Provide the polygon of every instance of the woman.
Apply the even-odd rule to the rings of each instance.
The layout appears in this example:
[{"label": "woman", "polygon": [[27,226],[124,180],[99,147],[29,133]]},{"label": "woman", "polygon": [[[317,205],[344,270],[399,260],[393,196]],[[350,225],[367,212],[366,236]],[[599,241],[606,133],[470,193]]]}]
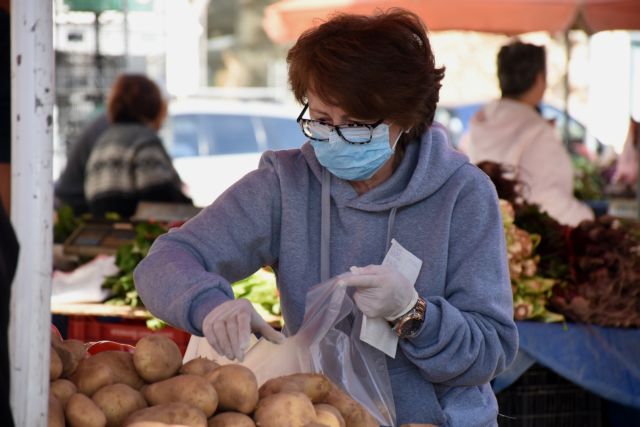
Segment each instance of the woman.
[{"label": "woman", "polygon": [[483,107],[470,121],[468,139],[462,149],[474,164],[487,160],[514,167],[517,179],[523,183],[523,195],[528,202],[536,204],[559,222],[576,227],[581,221],[593,219],[594,213],[589,206],[573,197],[573,169],[570,157],[554,127],[540,115],[538,108],[547,86],[545,48],[516,41],[500,48],[497,60],[498,76],[502,97]]},{"label": "woman", "polygon": [[111,125],[102,132],[90,154],[86,167],[84,189],[90,212],[95,215],[101,216],[108,212],[115,212],[124,217],[129,217],[135,213],[138,202],[143,201],[188,203],[192,201],[182,193],[182,183],[157,133],[166,117],[166,105],[158,86],[146,76],[134,74],[126,74],[118,77],[113,86],[108,101],[108,114]]},{"label": "woman", "polygon": [[[424,26],[416,15],[398,9],[374,16],[339,15],[302,35],[288,54],[289,78],[296,98],[305,105],[298,119],[307,141],[300,149],[265,153],[258,168],[233,185],[211,205],[179,229],[160,237],[135,272],[136,285],[144,303],[156,316],[206,338],[219,353],[241,360],[252,330],[277,343],[283,338],[265,323],[246,300],[234,300],[230,283],[248,276],[263,265],[275,266],[287,332],[294,335],[303,321],[306,290],[329,277],[339,276],[353,290],[355,303],[366,316],[388,320],[400,338],[395,358],[387,358],[398,423],[415,422],[443,425],[496,425],[497,403],[488,382],[510,363],[517,349],[517,332],[512,317],[512,302],[502,224],[495,190],[487,176],[448,146],[445,129],[432,124],[444,70],[436,67]],[[415,285],[397,271],[380,265],[393,238],[423,262]]]}]

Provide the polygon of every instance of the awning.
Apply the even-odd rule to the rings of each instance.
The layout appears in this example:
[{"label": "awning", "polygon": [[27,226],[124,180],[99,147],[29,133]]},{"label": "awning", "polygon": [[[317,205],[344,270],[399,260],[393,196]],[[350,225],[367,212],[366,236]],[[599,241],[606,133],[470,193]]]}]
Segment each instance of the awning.
[{"label": "awning", "polygon": [[371,14],[378,10],[384,10],[394,7],[400,7],[412,11],[421,17],[430,31],[453,30],[463,30],[510,34],[516,34],[537,31],[564,31],[574,28],[583,29],[589,33],[607,30],[627,30],[640,29],[640,1],[636,0],[387,0],[282,0],[267,7],[263,21],[263,27],[271,39],[280,43],[293,42],[304,30],[318,25],[336,12],[364,14]]}]

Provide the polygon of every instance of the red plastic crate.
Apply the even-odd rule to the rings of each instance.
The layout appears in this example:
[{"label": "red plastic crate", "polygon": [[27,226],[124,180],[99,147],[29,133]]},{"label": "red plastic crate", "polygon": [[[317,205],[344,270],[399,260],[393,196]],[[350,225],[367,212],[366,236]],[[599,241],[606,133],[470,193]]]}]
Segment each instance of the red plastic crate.
[{"label": "red plastic crate", "polygon": [[135,345],[139,339],[145,336],[154,334],[167,336],[173,340],[178,346],[184,356],[191,335],[187,332],[170,326],[167,326],[159,330],[155,331],[150,330],[146,325],[145,320],[141,319],[103,318],[92,316],[68,316],[67,338],[72,339],[77,339],[85,342],[105,340],[109,340],[121,343]]}]

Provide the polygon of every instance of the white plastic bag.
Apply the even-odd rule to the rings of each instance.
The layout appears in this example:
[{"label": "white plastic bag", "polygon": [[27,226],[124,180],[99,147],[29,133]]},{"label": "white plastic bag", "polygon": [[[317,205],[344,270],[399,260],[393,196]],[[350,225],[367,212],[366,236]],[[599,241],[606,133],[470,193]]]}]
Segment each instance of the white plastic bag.
[{"label": "white plastic bag", "polygon": [[[302,325],[296,335],[289,337],[281,344],[273,344],[261,338],[247,353],[243,365],[255,372],[259,386],[271,378],[297,373],[307,373],[312,372],[324,374],[367,409],[381,425],[395,426],[395,408],[384,353],[372,347],[359,339],[360,327],[362,315],[346,292],[345,287],[337,285],[338,278],[334,278],[312,287],[307,295],[305,318]],[[215,360],[219,363],[231,363],[227,359],[219,355],[212,349],[204,338],[192,337],[184,357],[185,362],[199,356],[204,356]]]},{"label": "white plastic bag", "polygon": [[[254,372],[260,385],[272,378],[297,373],[321,373],[325,375],[367,409],[381,425],[391,426],[395,425],[395,409],[387,367],[385,354],[367,344],[359,339],[362,315],[346,292],[346,287],[338,285],[338,276],[311,288],[307,295],[305,316],[302,325],[296,335],[288,337],[283,344],[274,344],[262,338],[247,351],[243,364]],[[184,357],[185,362],[200,356],[208,357],[222,364],[233,363],[217,354],[204,338],[192,337]]]}]

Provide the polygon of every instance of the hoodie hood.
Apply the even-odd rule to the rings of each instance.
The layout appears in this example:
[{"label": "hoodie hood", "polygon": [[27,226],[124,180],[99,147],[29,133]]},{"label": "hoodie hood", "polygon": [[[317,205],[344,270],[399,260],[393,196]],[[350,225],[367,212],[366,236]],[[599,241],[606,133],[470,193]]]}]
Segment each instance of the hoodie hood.
[{"label": "hoodie hood", "polygon": [[472,117],[469,128],[470,144],[466,149],[472,162],[477,163],[483,160],[493,160],[500,159],[501,163],[518,164],[521,153],[524,148],[519,142],[529,140],[522,137],[540,129],[534,125],[544,120],[535,109],[519,101],[504,98],[490,102],[484,106]]},{"label": "hoodie hood", "polygon": [[[446,130],[439,124],[435,123],[418,141],[413,141],[407,145],[404,157],[392,176],[380,185],[361,195],[356,192],[348,181],[343,180],[331,175],[331,197],[338,206],[349,207],[365,211],[374,212],[385,211],[410,205],[425,199],[438,190],[460,167],[468,162],[468,157],[454,150],[449,144]],[[321,181],[323,167],[319,163],[311,145],[307,142],[302,146],[301,150],[310,168],[318,180]]]}]

